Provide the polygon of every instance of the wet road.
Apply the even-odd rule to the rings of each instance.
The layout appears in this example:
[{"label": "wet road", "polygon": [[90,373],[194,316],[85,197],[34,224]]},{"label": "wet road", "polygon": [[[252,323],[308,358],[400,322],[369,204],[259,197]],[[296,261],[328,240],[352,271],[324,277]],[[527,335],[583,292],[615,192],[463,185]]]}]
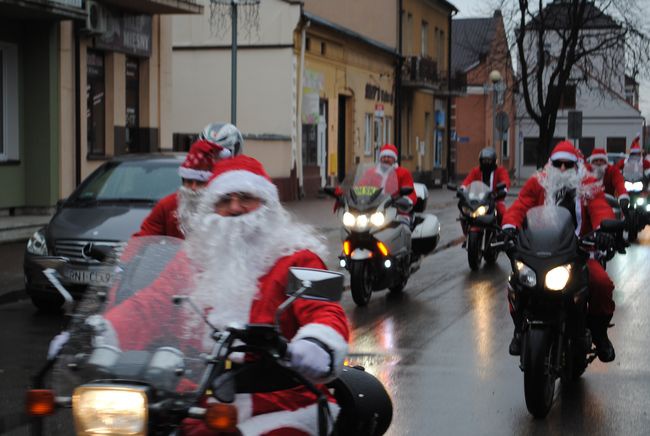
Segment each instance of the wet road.
[{"label": "wet road", "polygon": [[[641,235],[641,243],[630,248],[626,256],[617,256],[607,267],[617,287],[615,294],[617,309],[610,335],[616,347],[617,359],[608,366],[597,361],[590,365],[582,379],[573,385],[558,387],[554,407],[544,421],[536,421],[528,414],[523,397],[523,376],[518,367],[518,359],[508,355],[507,348],[512,334],[512,324],[506,308],[504,283],[509,272],[506,258],[502,254],[497,265],[471,273],[467,265],[466,253],[457,245],[424,259],[420,270],[411,278],[402,296],[391,296],[386,292],[375,293],[368,307],[361,309],[355,307],[347,292],[343,303],[353,328],[351,363],[360,363],[384,382],[393,399],[395,411],[390,435],[534,435],[587,434],[591,435],[648,434],[650,426],[650,376],[648,369],[650,342],[649,328],[650,229]],[[19,435],[28,434],[21,415],[23,391],[29,377],[40,365],[49,340],[59,329],[62,317],[42,315],[34,311],[27,300],[0,306],[0,434]],[[454,221],[457,211],[453,207],[437,211],[446,230],[443,242],[452,240],[461,233]],[[322,229],[330,240],[331,249],[338,247],[338,231]],[[331,265],[335,260],[335,252],[326,263]]]}]

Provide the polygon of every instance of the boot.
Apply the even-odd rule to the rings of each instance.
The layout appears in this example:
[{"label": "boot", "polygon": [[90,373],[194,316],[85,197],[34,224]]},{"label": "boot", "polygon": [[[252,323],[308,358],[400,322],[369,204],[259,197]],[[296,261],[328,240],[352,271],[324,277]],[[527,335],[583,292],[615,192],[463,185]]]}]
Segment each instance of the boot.
[{"label": "boot", "polygon": [[615,358],[615,351],[613,345],[607,335],[607,331],[612,315],[589,315],[589,325],[592,335],[593,344],[595,345],[598,358],[603,362],[612,362]]},{"label": "boot", "polygon": [[509,347],[509,354],[513,356],[519,356],[521,353],[521,332],[516,329],[515,328]]}]

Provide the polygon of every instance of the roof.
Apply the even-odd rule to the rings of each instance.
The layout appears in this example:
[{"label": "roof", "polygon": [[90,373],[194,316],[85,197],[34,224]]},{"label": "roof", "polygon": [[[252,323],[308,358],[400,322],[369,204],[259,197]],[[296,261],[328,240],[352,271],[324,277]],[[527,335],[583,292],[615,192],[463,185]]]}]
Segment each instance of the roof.
[{"label": "roof", "polygon": [[465,72],[480,63],[489,54],[496,31],[495,20],[493,16],[488,18],[478,18],[456,19],[452,20],[452,39],[451,68],[452,72],[460,71]]},{"label": "roof", "polygon": [[[572,27],[570,20],[571,16],[569,9],[573,6],[573,2],[568,0],[555,0],[543,9],[545,27],[555,29],[568,29]],[[584,29],[601,29],[620,28],[621,26],[611,17],[603,12],[591,2],[587,2],[584,17],[580,27]],[[527,29],[534,29],[540,24],[539,13],[526,26]]]}]

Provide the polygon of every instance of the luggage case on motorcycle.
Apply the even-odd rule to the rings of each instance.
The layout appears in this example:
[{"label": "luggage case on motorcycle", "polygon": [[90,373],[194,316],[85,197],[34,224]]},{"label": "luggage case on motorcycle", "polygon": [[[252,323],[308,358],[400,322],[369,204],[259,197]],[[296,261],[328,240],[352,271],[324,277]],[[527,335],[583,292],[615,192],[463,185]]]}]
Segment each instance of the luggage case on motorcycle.
[{"label": "luggage case on motorcycle", "polygon": [[428,196],[428,191],[426,185],[419,183],[414,183],[414,188],[416,195],[417,199],[416,203],[413,208],[413,212],[420,213],[418,212],[423,212],[426,208]]},{"label": "luggage case on motorcycle", "polygon": [[426,255],[432,252],[436,247],[440,237],[440,223],[436,216],[431,214],[415,214],[414,219],[414,223],[415,225],[411,237],[412,250],[415,254],[422,255]]}]

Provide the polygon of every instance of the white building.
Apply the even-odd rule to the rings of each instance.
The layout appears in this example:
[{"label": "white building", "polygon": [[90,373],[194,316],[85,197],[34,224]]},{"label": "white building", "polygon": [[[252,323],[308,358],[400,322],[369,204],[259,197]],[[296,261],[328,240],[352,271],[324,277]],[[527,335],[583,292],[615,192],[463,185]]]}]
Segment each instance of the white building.
[{"label": "white building", "polygon": [[[625,49],[622,43],[615,48],[607,50],[607,60],[590,58],[591,67],[587,68],[575,67],[572,72],[560,104],[553,140],[558,141],[569,137],[568,128],[569,111],[582,111],[582,136],[574,141],[587,157],[594,147],[602,147],[611,153],[628,151],[633,139],[643,131],[645,120],[638,108],[638,84],[625,75]],[[527,112],[521,92],[517,104],[516,132],[519,151],[517,155],[517,178],[528,178],[535,170],[537,154],[538,127]],[[597,40],[601,32],[611,33],[620,31],[618,25],[607,15],[599,15],[598,26],[582,31],[585,36],[584,41],[588,44]],[[547,35],[544,46],[551,59],[555,56],[559,56],[560,44],[557,34],[555,40]],[[537,47],[531,41],[535,36],[535,32],[527,32],[525,47]],[[533,60],[537,50],[533,49],[526,56]],[[547,83],[551,68],[546,68],[544,82]],[[561,2],[557,1],[550,5],[560,7]],[[532,91],[531,98],[536,94]],[[537,85],[532,83],[531,88]]]}]

